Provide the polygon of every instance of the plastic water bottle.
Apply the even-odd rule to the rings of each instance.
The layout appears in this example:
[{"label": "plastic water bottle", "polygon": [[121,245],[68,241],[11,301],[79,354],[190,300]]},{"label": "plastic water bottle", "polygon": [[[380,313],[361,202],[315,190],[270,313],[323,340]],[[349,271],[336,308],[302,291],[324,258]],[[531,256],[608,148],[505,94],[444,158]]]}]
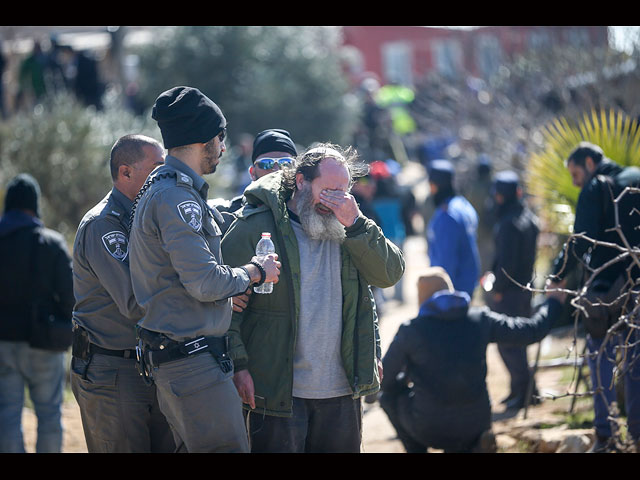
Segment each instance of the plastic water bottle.
[{"label": "plastic water bottle", "polygon": [[[273,242],[271,239],[271,233],[267,232],[262,232],[261,238],[256,247],[256,256],[261,260],[267,255],[275,252],[275,247]],[[272,293],[273,289],[273,284],[270,282],[266,282],[261,285],[254,287],[254,292],[261,294],[268,294]]]}]

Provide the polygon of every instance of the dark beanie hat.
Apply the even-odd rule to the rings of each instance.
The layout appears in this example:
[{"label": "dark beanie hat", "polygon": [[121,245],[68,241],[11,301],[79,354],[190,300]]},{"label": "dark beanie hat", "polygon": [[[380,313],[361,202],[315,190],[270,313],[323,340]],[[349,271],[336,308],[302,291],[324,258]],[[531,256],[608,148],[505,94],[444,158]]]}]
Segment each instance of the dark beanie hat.
[{"label": "dark beanie hat", "polygon": [[272,152],[286,152],[294,156],[298,154],[294,143],[288,131],[280,129],[269,129],[261,132],[254,138],[252,157],[252,161],[255,161],[257,157],[265,153]]},{"label": "dark beanie hat", "polygon": [[206,96],[196,88],[182,86],[178,86],[164,92],[157,98],[152,111],[152,118],[157,121],[161,132],[165,149],[196,143],[207,143],[226,127],[226,120],[220,108]]},{"label": "dark beanie hat", "polygon": [[25,209],[32,210],[39,218],[39,206],[40,188],[38,183],[30,174],[20,174],[11,180],[7,187],[4,205],[4,209],[5,213],[14,209]]},{"label": "dark beanie hat", "polygon": [[440,186],[449,186],[453,184],[454,170],[453,164],[447,160],[433,160],[429,165],[427,169],[428,171],[429,181]]},{"label": "dark beanie hat", "polygon": [[519,183],[519,179],[517,174],[512,171],[509,170],[496,173],[494,183],[494,193],[498,193],[508,198],[515,197]]}]

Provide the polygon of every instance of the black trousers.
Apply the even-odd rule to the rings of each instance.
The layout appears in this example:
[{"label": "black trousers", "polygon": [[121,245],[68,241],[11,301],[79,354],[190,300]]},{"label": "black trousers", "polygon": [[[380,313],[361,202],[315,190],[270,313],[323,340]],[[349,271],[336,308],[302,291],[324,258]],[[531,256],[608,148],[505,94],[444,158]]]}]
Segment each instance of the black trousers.
[{"label": "black trousers", "polygon": [[414,404],[415,396],[411,395],[411,389],[408,388],[392,392],[384,391],[380,398],[380,405],[394,428],[407,453],[427,453],[429,448],[441,449],[446,453],[487,453],[495,450],[495,445],[485,445],[484,437],[491,433],[491,412],[487,403],[486,409],[480,405],[473,408],[448,408],[433,406],[433,411],[427,414],[424,408],[417,410]]},{"label": "black trousers", "polygon": [[[526,395],[531,378],[527,354],[527,347],[502,344],[497,344],[498,351],[510,376],[510,396],[519,397],[525,400]],[[488,302],[489,306],[493,311],[506,314],[512,316],[530,317],[532,313],[531,302],[532,295],[529,291],[517,289],[511,289],[503,293],[503,299],[499,302],[494,301]],[[533,393],[536,394],[537,390],[534,383]]]},{"label": "black trousers", "polygon": [[353,399],[350,395],[327,399],[311,399],[293,398],[293,417],[280,417],[249,412],[247,421],[252,453],[359,453],[362,435],[362,408],[360,399]]}]

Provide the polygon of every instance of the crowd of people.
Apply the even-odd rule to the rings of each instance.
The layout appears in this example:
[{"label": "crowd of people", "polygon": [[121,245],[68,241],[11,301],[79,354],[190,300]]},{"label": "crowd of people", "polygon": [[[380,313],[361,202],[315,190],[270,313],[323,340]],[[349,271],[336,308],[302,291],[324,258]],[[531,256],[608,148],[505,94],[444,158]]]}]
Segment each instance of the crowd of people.
[{"label": "crowd of people", "polygon": [[[531,288],[539,226],[535,214],[527,207],[518,173],[506,170],[491,174],[490,162],[478,161],[476,187],[486,189],[468,197],[456,187],[456,165],[447,159],[426,160],[432,210],[425,232],[431,269],[419,277],[419,315],[403,324],[383,356],[378,322],[385,303],[383,291],[394,288],[394,299],[403,300],[404,238],[415,233],[411,217],[417,207],[414,195],[393,181],[400,165],[391,159],[362,159],[353,147],[320,142],[302,149],[288,131],[273,127],[255,135],[251,150],[250,182],[241,195],[223,202],[212,201],[205,175],[214,174],[226,150],[227,122],[221,107],[196,88],[181,86],[160,93],[151,111],[163,141],[132,133],[117,139],[110,152],[111,189],[81,220],[70,254],[57,234],[45,228],[39,218],[37,181],[21,175],[8,186],[0,228],[1,262],[23,274],[2,276],[0,328],[0,451],[24,452],[20,423],[25,381],[29,388],[38,420],[38,451],[61,451],[62,352],[71,347],[71,386],[80,409],[88,452],[125,452],[360,453],[364,399],[378,399],[407,452],[427,452],[431,447],[449,452],[497,452],[491,425],[491,403],[486,384],[486,346],[496,342],[511,379],[506,408],[519,409],[540,400],[526,357],[526,346],[544,339],[560,316],[568,293],[563,277],[582,260],[600,274],[596,283],[585,275],[584,286],[598,286],[588,306],[605,306],[605,336],[595,314],[586,315],[593,384],[605,387],[594,392],[596,440],[592,451],[614,451],[611,411],[613,363],[596,357],[614,325],[628,362],[626,411],[630,441],[640,448],[638,385],[634,320],[636,296],[622,305],[603,296],[623,288],[635,293],[638,275],[631,258],[611,274],[611,245],[625,245],[610,232],[612,197],[601,194],[600,183],[615,193],[640,184],[637,169],[617,167],[595,144],[580,145],[566,161],[575,183],[582,188],[574,230],[606,244],[588,245],[588,240],[570,241],[558,258],[542,304],[533,308]],[[255,245],[268,232],[276,252],[259,256]],[[34,331],[44,328],[40,317],[46,317],[50,344],[33,344]],[[638,229],[626,224],[622,227],[631,245],[639,245]],[[72,334],[66,343],[52,326],[62,319]],[[480,287],[486,294],[487,306],[471,306],[471,299]],[[633,201],[619,203],[622,218],[633,211]],[[254,288],[271,283],[273,292],[265,295]],[[28,266],[43,268],[37,275]]]},{"label": "crowd of people", "polygon": [[[91,50],[79,50],[70,45],[60,44],[53,35],[45,47],[43,42],[38,40],[34,41],[31,51],[22,58],[14,73],[15,77],[8,83],[15,83],[15,94],[0,87],[0,118],[5,119],[15,112],[32,109],[36,105],[57,94],[65,92],[73,96],[84,106],[92,106],[99,110],[103,109],[103,101],[106,85],[100,71],[99,61]],[[9,59],[5,56],[0,39],[0,80],[8,67]]]}]

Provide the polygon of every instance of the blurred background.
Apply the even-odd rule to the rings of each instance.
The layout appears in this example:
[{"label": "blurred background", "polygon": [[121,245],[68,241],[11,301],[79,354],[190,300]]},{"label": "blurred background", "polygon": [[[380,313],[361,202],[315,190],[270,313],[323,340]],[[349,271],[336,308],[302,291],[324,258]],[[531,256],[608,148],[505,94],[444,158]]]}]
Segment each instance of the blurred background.
[{"label": "blurred background", "polygon": [[[443,157],[455,162],[460,190],[471,196],[479,163],[490,165],[492,171],[513,168],[530,182],[565,189],[563,195],[548,199],[539,194],[537,210],[560,213],[547,224],[550,233],[567,234],[576,192],[563,168],[551,173],[539,160],[549,143],[546,130],[553,121],[578,121],[595,112],[609,112],[635,127],[639,111],[638,27],[580,26],[501,26],[479,27],[396,26],[162,26],[4,26],[0,27],[2,107],[0,117],[0,195],[11,177],[26,170],[37,178],[42,188],[42,216],[47,226],[59,230],[72,242],[79,219],[111,188],[107,165],[110,148],[119,136],[140,132],[161,140],[160,132],[149,114],[155,98],[163,91],[179,84],[197,87],[221,107],[229,123],[227,149],[219,172],[209,178],[212,195],[229,198],[240,193],[250,180],[247,173],[253,136],[264,128],[287,128],[301,148],[322,140],[356,147],[365,161],[386,163],[378,178],[391,176],[413,194],[404,235],[420,234],[430,210],[419,187],[430,161]],[[628,159],[620,163],[637,162],[636,155],[625,150]],[[552,236],[549,245],[558,245]]]}]

